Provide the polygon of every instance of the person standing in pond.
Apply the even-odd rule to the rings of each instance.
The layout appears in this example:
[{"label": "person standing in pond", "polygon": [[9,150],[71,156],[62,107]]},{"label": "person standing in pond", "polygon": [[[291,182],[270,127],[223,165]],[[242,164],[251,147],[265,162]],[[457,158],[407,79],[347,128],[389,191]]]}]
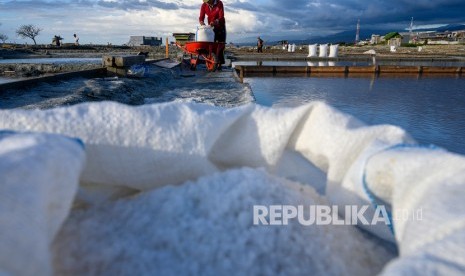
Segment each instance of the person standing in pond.
[{"label": "person standing in pond", "polygon": [[73,36],[75,40],[75,45],[78,46],[79,44],[79,37],[75,34],[73,34]]},{"label": "person standing in pond", "polygon": [[263,48],[264,41],[259,37],[258,36],[257,43],[257,51],[258,53],[262,53],[263,52],[262,48]]},{"label": "person standing in pond", "polygon": [[[223,4],[221,0],[203,0],[203,4],[201,5],[200,12],[199,21],[200,25],[205,25],[205,16],[207,16],[208,24],[213,27],[214,32],[215,36],[214,41],[219,42],[226,43],[226,30]],[[218,69],[221,70],[221,65],[225,63],[224,54],[224,46],[220,50],[218,54]]]}]

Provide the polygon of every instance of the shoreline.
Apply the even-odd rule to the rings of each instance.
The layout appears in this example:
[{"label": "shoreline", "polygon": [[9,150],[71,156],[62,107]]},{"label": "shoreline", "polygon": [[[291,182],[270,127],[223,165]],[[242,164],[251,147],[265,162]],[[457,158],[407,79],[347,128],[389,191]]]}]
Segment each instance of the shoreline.
[{"label": "shoreline", "polygon": [[[36,77],[48,74],[71,72],[101,68],[102,64],[94,62],[62,63],[48,63],[47,60],[51,58],[101,58],[105,55],[129,55],[146,54],[149,59],[165,58],[165,46],[149,47],[145,46],[135,47],[103,46],[86,46],[46,47],[39,47],[31,46],[19,48],[7,48],[3,45],[0,49],[0,59],[5,63],[0,63],[0,77],[8,79],[14,79]],[[265,48],[263,53],[257,53],[254,47],[233,47],[227,45],[225,56],[232,61],[338,61],[371,62],[375,57],[377,61],[384,61],[401,62],[405,61],[445,62],[465,62],[465,45],[424,45],[419,53],[418,47],[399,47],[396,52],[392,53],[387,45],[356,46],[340,46],[337,58],[308,57],[308,50],[307,45],[297,46],[295,52],[288,52],[282,49],[277,49],[269,46]],[[183,52],[173,44],[169,49],[169,58],[178,59],[183,56]],[[5,62],[10,59],[44,59],[42,63],[11,63]],[[372,49],[376,54],[365,54]]]},{"label": "shoreline", "polygon": [[[241,48],[237,49],[229,49],[237,58],[252,59],[265,59],[270,57],[277,58],[302,59],[309,60],[318,60],[322,59],[326,60],[349,59],[370,59],[374,56],[380,59],[387,59],[398,60],[396,59],[427,60],[450,60],[465,61],[465,45],[432,45],[418,46],[422,47],[420,52],[418,47],[398,47],[395,52],[390,52],[389,46],[385,45],[357,46],[340,46],[338,52],[338,58],[320,58],[316,57],[308,58],[308,49],[306,45],[297,47],[295,52],[291,53],[281,49],[266,49],[261,53],[257,53],[252,47],[245,49]],[[374,50],[376,54],[375,55],[366,53],[366,51]]]}]

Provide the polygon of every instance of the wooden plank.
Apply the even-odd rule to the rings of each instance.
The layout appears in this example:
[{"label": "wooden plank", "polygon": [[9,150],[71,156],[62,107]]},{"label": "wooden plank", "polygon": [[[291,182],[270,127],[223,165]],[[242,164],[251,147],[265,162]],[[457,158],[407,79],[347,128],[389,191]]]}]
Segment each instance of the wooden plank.
[{"label": "wooden plank", "polygon": [[375,74],[377,71],[377,67],[375,66],[348,66],[348,73],[350,74],[354,73],[359,74],[370,74],[368,73]]},{"label": "wooden plank", "polygon": [[421,72],[421,68],[416,66],[398,66],[384,65],[380,65],[379,68],[379,72],[380,74],[389,73],[393,73],[397,74],[406,73],[410,74],[415,73],[419,73]]},{"label": "wooden plank", "polygon": [[454,74],[458,73],[457,71],[457,67],[431,67],[423,66],[422,74],[435,73],[443,73]]},{"label": "wooden plank", "polygon": [[388,65],[366,66],[254,66],[243,65],[234,67],[243,78],[252,75],[258,75],[263,76],[279,74],[302,74],[319,76],[326,74],[330,74],[333,76],[343,76],[368,75],[372,74],[377,75],[411,75],[432,74],[457,75],[461,75],[463,71],[463,67],[450,67],[416,66],[396,66]]},{"label": "wooden plank", "polygon": [[269,73],[273,74],[274,72],[274,66],[243,66],[244,76],[248,74],[246,73]]},{"label": "wooden plank", "polygon": [[312,66],[310,69],[310,74],[317,73],[322,74],[320,73],[342,74],[346,74],[347,69],[346,66]]},{"label": "wooden plank", "polygon": [[273,66],[273,71],[277,73],[307,73],[307,67],[305,66]]}]

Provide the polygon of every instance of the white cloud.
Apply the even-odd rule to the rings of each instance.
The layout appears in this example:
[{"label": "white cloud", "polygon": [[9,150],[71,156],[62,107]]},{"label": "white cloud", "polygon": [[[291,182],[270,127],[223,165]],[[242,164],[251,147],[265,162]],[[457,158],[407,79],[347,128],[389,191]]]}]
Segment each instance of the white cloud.
[{"label": "white cloud", "polygon": [[[0,0],[0,32],[10,36],[10,41],[23,42],[28,41],[16,37],[15,30],[22,24],[33,24],[44,29],[37,39],[39,43],[50,43],[52,36],[56,34],[65,37],[65,42],[71,42],[72,33],[79,33],[81,43],[104,43],[122,44],[128,41],[130,35],[140,35],[170,37],[173,32],[195,32],[202,0],[81,0],[77,1],[59,0],[54,1],[38,0],[15,1],[11,0]],[[363,26],[390,28],[404,28],[409,25],[411,16],[424,19],[415,23],[421,25],[440,23],[464,22],[463,7],[465,2],[458,0],[441,0],[437,3],[431,0],[422,0],[418,6],[413,2],[402,0],[379,1],[375,3],[358,0],[349,1],[335,0],[322,1],[318,0],[294,0],[293,5],[277,0],[224,0],[228,41],[239,42],[259,34],[265,36],[307,38],[310,33],[319,35],[348,29],[360,18]],[[433,11],[422,7],[432,5],[433,2],[438,7]]]}]

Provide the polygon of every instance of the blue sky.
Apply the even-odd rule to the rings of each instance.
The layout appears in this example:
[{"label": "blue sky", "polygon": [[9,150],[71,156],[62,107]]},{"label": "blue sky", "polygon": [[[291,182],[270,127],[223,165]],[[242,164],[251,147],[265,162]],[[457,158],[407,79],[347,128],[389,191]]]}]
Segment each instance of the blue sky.
[{"label": "blue sky", "polygon": [[[374,29],[406,29],[410,24],[410,18],[414,17],[414,27],[455,23],[465,23],[465,0],[332,0],[258,0],[254,1],[232,0],[223,0],[228,33],[228,42],[237,42],[254,41],[258,35],[270,40],[309,38],[354,29],[354,37],[357,19],[361,20],[361,28]],[[37,39],[37,43],[50,43],[53,35],[61,35],[65,42],[73,42],[72,35],[77,32],[82,44],[104,44],[108,43],[119,44],[128,43],[130,35],[138,35],[168,37],[172,40],[172,32],[195,32],[201,0],[60,0],[56,1],[40,0],[0,0],[0,33],[9,36],[8,42],[25,43],[32,43],[31,39],[21,39],[15,35],[15,30],[22,24],[33,24],[43,29]]]}]

